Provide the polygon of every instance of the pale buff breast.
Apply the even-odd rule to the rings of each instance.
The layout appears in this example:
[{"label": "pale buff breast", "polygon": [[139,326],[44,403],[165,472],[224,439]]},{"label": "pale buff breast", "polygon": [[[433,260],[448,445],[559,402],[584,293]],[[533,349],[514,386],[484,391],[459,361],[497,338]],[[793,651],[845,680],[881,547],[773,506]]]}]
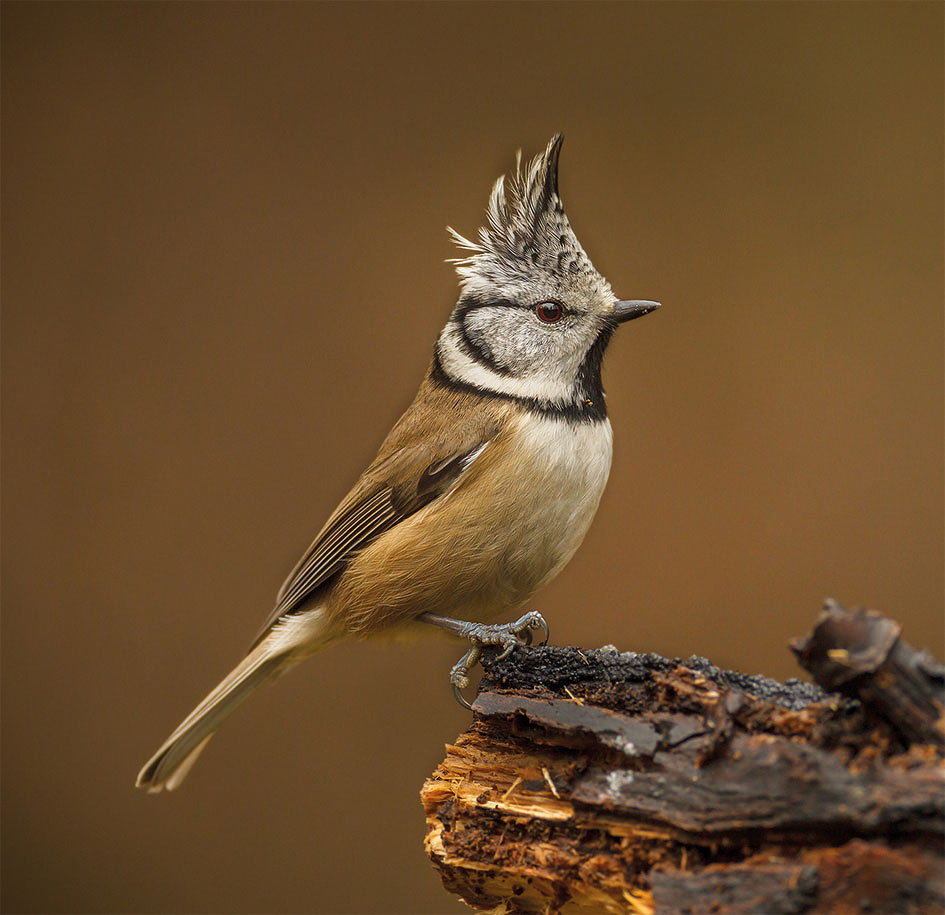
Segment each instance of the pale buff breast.
[{"label": "pale buff breast", "polygon": [[468,619],[487,619],[522,606],[540,588],[562,570],[582,541],[596,511],[609,473],[612,454],[612,430],[608,421],[576,424],[526,413],[517,413],[502,433],[483,452],[453,490],[386,533],[362,551],[333,586],[326,608],[331,619],[346,630],[365,633],[406,621],[426,611]]}]

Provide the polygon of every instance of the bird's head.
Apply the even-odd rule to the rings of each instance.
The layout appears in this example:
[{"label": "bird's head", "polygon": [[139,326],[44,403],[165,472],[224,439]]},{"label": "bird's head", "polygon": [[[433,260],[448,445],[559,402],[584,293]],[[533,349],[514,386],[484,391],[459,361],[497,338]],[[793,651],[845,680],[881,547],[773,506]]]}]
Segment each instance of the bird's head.
[{"label": "bird's head", "polygon": [[437,344],[437,361],[443,373],[456,381],[491,392],[530,400],[552,409],[594,404],[603,397],[600,388],[600,360],[617,324],[653,311],[658,302],[618,300],[606,279],[593,266],[570,226],[558,192],[558,160],[563,137],[557,134],[542,153],[522,168],[520,154],[511,181],[501,176],[494,185],[487,210],[487,224],[480,229],[477,242],[449,230],[464,255],[454,260],[460,280],[460,297]]}]

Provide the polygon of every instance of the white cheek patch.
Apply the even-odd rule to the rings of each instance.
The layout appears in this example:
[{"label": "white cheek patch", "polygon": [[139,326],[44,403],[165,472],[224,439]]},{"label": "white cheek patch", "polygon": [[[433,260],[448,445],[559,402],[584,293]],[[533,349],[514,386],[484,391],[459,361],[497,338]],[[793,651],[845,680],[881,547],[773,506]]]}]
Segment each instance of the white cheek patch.
[{"label": "white cheek patch", "polygon": [[565,378],[559,373],[552,374],[538,373],[519,376],[497,372],[468,353],[457,327],[451,322],[441,334],[438,345],[438,353],[443,370],[453,379],[490,391],[511,396],[536,400],[542,403],[567,405],[574,401],[574,376]]},{"label": "white cheek patch", "polygon": [[[573,401],[579,395],[575,390],[575,381],[586,352],[596,334],[581,317],[567,317],[556,325],[542,325],[529,309],[498,305],[477,307],[465,313],[461,320],[453,319],[441,336],[441,349],[448,350],[455,344],[459,351],[451,364],[456,370],[453,376],[470,382],[471,366],[463,363],[473,363],[493,376],[501,376],[507,383],[498,387],[492,381],[487,385],[490,389],[521,396],[533,396],[545,401]],[[538,392],[530,395],[519,394],[526,389]]]},{"label": "white cheek patch", "polygon": [[505,306],[491,307],[481,307],[467,313],[463,319],[461,331],[485,353],[488,361],[501,372],[519,376],[537,374],[547,362],[555,360],[564,341],[561,335],[562,328],[540,327],[530,310]]},{"label": "white cheek patch", "polygon": [[503,307],[482,307],[466,314],[458,331],[468,345],[474,348],[473,357],[481,356],[485,365],[504,374],[508,372],[514,374],[521,370],[509,345],[511,340],[518,330],[515,321],[520,320],[519,316],[510,314],[511,309]]}]

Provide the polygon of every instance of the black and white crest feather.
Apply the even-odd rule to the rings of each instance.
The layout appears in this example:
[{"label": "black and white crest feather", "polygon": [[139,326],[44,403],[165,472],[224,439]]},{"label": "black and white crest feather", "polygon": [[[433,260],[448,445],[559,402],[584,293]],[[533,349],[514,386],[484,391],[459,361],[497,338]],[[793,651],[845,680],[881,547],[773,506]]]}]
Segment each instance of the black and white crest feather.
[{"label": "black and white crest feather", "polygon": [[450,228],[449,232],[457,246],[469,254],[454,261],[463,293],[478,292],[484,287],[500,288],[519,279],[530,270],[561,278],[583,275],[602,281],[575,235],[564,211],[558,189],[558,161],[563,139],[560,133],[554,136],[544,152],[522,167],[520,150],[517,156],[516,169],[507,181],[503,175],[494,184],[487,209],[487,224],[479,230],[478,241],[471,241]]}]

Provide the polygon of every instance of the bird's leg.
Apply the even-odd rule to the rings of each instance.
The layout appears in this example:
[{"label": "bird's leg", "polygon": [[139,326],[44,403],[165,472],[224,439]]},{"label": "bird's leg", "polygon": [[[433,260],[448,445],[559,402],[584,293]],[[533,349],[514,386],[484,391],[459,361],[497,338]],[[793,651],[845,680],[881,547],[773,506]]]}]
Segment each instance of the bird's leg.
[{"label": "bird's leg", "polygon": [[471,642],[472,646],[452,668],[450,674],[450,682],[457,701],[470,710],[471,706],[460,692],[469,685],[469,672],[479,661],[483,647],[489,645],[501,646],[503,650],[498,659],[507,657],[516,646],[532,644],[532,631],[541,629],[545,635],[542,644],[548,643],[549,629],[544,617],[536,611],[530,611],[512,623],[492,625],[464,621],[429,613],[422,614],[416,619],[447,630]]}]

